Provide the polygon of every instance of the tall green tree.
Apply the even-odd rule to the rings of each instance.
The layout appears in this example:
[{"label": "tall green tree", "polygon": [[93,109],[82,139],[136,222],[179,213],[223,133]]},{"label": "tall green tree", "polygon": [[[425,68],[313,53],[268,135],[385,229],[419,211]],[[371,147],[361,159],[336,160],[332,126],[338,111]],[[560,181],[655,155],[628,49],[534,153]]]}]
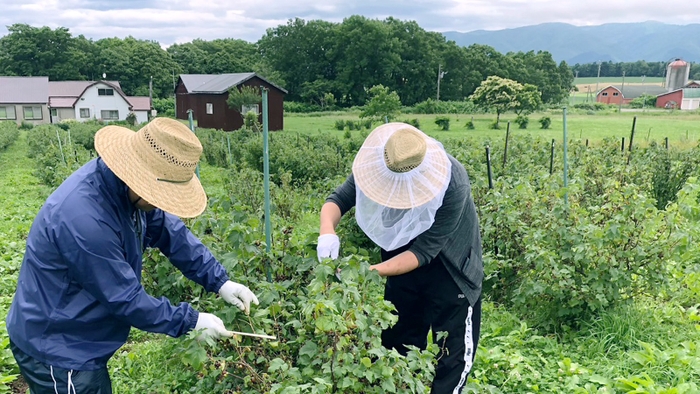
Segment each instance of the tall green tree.
[{"label": "tall green tree", "polygon": [[260,62],[261,58],[256,44],[238,39],[227,38],[208,41],[196,39],[188,43],[171,45],[167,50],[174,60],[186,74],[204,74],[237,73],[253,71]]},{"label": "tall green tree", "polygon": [[401,66],[401,57],[398,52],[398,45],[397,40],[392,38],[390,28],[384,23],[377,20],[371,20],[362,16],[352,16],[345,19],[338,28],[337,35],[337,44],[335,48],[337,58],[337,82],[342,94],[343,101],[348,105],[363,105],[367,99],[369,90],[372,86],[391,81],[394,74]]},{"label": "tall green tree", "polygon": [[82,52],[84,42],[78,42],[72,36],[68,29],[61,27],[54,29],[47,27],[33,27],[26,24],[14,24],[8,27],[8,34],[0,38],[0,73],[6,75],[29,76],[48,76],[50,80],[76,80],[85,79],[85,75],[81,74],[81,70],[88,71],[83,68],[89,62]]},{"label": "tall green tree", "polygon": [[98,67],[108,80],[116,80],[120,82],[123,90],[130,95],[149,95],[149,80],[153,77],[153,97],[165,97],[172,96],[174,92],[174,77],[181,73],[181,68],[163,48],[156,41],[139,40],[130,36],[124,39],[114,38],[103,39],[96,42],[98,50]]},{"label": "tall green tree", "polygon": [[513,110],[524,112],[532,109],[536,107],[537,97],[537,89],[532,85],[527,87],[513,80],[496,76],[490,76],[478,87],[470,98],[476,105],[495,110],[497,114],[496,124],[500,123],[500,115],[506,111]]},{"label": "tall green tree", "polygon": [[382,122],[386,120],[390,121],[396,118],[400,111],[401,107],[401,100],[397,93],[382,85],[376,85],[369,89],[369,98],[360,115],[361,118],[367,118]]},{"label": "tall green tree", "polygon": [[[299,18],[287,21],[287,24],[268,29],[266,33],[257,43],[262,59],[263,64],[278,72],[280,79],[284,81],[284,86],[289,92],[288,99],[301,101],[304,84],[320,79],[335,82],[337,75],[334,58],[337,54],[334,50],[338,41],[336,35],[337,25],[330,22],[315,20],[307,22]],[[336,97],[340,97],[340,90],[332,91]]]}]

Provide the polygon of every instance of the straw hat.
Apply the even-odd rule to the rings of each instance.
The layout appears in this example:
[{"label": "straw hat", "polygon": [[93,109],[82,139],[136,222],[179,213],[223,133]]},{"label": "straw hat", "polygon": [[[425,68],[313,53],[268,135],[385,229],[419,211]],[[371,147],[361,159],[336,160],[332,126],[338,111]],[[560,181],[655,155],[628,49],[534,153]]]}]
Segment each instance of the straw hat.
[{"label": "straw hat", "polygon": [[156,118],[136,132],[124,127],[110,125],[102,128],[95,134],[95,148],[107,166],[132,190],[150,204],[165,211],[183,218],[196,217],[203,212],[207,204],[207,197],[199,180],[194,174],[202,152],[202,145],[193,132],[183,124],[176,120],[165,118]]},{"label": "straw hat", "polygon": [[403,209],[415,208],[442,196],[451,178],[451,165],[442,144],[409,124],[401,123],[388,123],[375,128],[365,140],[354,160],[352,169],[356,185],[362,193],[375,202],[388,208]]}]

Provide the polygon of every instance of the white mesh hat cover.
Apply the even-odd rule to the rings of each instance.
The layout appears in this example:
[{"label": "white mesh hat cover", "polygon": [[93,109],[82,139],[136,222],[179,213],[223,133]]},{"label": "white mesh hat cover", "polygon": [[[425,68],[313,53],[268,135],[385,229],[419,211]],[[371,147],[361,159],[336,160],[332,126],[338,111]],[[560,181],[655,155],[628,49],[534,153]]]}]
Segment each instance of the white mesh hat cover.
[{"label": "white mesh hat cover", "polygon": [[[390,251],[405,245],[432,226],[437,211],[441,205],[451,177],[451,164],[442,145],[413,127],[403,123],[388,123],[378,127],[368,136],[355,158],[353,165],[353,171],[356,187],[356,219],[359,226],[372,241],[385,250]],[[426,144],[425,156],[418,166],[406,172],[395,172],[388,168],[385,159],[385,145],[390,136],[398,130],[408,128],[418,131],[424,136]]]}]

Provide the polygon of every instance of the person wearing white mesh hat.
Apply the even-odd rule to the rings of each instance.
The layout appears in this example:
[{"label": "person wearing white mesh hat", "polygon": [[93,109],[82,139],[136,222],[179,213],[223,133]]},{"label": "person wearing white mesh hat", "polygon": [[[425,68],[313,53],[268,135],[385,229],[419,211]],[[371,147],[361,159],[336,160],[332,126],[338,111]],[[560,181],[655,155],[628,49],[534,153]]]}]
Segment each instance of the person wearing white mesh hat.
[{"label": "person wearing white mesh hat", "polygon": [[53,393],[83,393],[106,394],[112,391],[107,365],[108,360],[126,341],[132,326],[146,331],[179,337],[193,330],[201,330],[198,339],[217,339],[234,335],[216,315],[197,311],[188,303],[172,304],[165,297],[155,298],[146,293],[141,283],[143,249],[150,247],[157,248],[188,278],[248,313],[251,303],[258,304],[257,297],[247,286],[230,281],[225,269],[212,254],[186,227],[180,217],[191,218],[200,215],[207,206],[206,194],[194,172],[203,149],[196,136],[180,122],[165,118],[156,118],[137,132],[118,126],[105,126],[95,134],[95,148],[100,156],[84,165],[64,181],[48,198],[32,224],[14,298],[6,320],[11,349],[32,394]]},{"label": "person wearing white mesh hat", "polygon": [[[397,349],[402,355],[407,353],[406,345],[413,345],[425,350],[430,329],[441,350],[431,391],[435,394],[462,392],[472,366],[479,339],[483,274],[482,249],[479,222],[468,175],[463,165],[445,151],[441,144],[414,127],[403,123],[387,123],[376,128],[368,136],[354,159],[351,176],[327,198],[321,210],[317,252],[319,260],[339,257],[340,242],[335,230],[342,216],[354,206],[357,224],[369,238],[381,248],[382,262],[370,267],[386,278],[384,298],[396,305],[398,323],[382,333],[382,342],[385,347]],[[448,332],[447,338],[438,341],[437,332]]]}]

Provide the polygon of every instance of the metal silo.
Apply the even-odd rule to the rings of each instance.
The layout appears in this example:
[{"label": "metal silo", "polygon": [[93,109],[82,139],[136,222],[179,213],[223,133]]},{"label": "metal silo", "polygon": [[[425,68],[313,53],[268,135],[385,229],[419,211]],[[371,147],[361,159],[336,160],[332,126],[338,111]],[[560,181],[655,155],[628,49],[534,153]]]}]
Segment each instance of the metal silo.
[{"label": "metal silo", "polygon": [[687,84],[689,79],[690,68],[690,64],[680,59],[677,59],[672,62],[668,64],[666,72],[666,78],[665,85],[668,91],[673,91],[681,88]]}]

